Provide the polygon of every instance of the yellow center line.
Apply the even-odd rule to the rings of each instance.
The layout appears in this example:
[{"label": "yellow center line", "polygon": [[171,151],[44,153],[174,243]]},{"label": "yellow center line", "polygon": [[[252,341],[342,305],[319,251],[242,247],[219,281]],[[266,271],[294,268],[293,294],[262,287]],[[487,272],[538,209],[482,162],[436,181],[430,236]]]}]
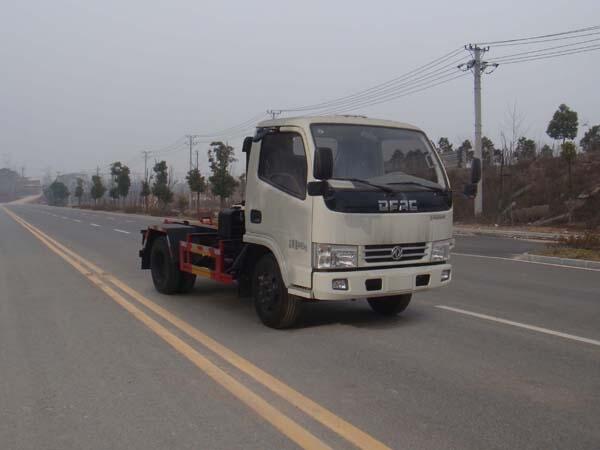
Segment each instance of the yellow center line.
[{"label": "yellow center line", "polygon": [[34,235],[40,241],[81,273],[106,294],[130,313],[215,381],[267,421],[296,444],[305,449],[320,449],[327,450],[331,448],[315,436],[223,370],[211,362],[192,347],[133,304],[103,281],[95,271],[90,272],[80,261],[72,257],[52,242],[45,234],[10,211],[2,207],[11,217]]},{"label": "yellow center line", "polygon": [[[343,438],[357,447],[364,450],[390,450],[389,447],[299,392],[275,377],[266,372],[231,350],[144,296],[114,276],[105,272],[97,266],[48,236],[44,235],[46,239],[74,258],[150,310],[195,340],[233,366],[264,386]],[[19,216],[13,217],[18,221],[24,221]],[[26,224],[30,227],[35,228],[31,224]],[[36,229],[37,233],[44,233]]]}]

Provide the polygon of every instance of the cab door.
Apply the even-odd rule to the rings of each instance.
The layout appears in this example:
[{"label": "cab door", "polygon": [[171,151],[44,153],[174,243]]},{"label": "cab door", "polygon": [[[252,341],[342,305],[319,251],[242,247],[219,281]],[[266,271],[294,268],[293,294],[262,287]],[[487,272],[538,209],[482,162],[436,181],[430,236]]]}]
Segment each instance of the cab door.
[{"label": "cab door", "polygon": [[306,140],[301,129],[296,127],[282,127],[278,130],[270,132],[261,139],[259,148],[253,145],[248,170],[248,180],[246,200],[246,241],[263,244],[270,248],[278,260],[282,274],[288,286],[311,287],[312,271],[311,248],[312,198],[307,195],[307,183],[308,161],[306,149]]}]

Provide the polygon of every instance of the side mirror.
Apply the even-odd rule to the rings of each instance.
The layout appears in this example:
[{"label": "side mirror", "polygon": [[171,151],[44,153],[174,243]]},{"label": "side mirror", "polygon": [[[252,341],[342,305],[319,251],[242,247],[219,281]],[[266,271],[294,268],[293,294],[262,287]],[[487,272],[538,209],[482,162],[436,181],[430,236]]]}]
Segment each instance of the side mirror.
[{"label": "side mirror", "polygon": [[254,138],[250,136],[249,137],[245,137],[243,143],[242,148],[242,152],[246,153],[250,153],[250,151]]},{"label": "side mirror", "polygon": [[477,158],[472,159],[471,172],[471,184],[478,184],[481,179],[481,159]]},{"label": "side mirror", "polygon": [[333,174],[333,156],[331,148],[323,147],[318,147],[315,152],[314,164],[313,173],[314,178],[321,180],[326,180],[332,178]]},{"label": "side mirror", "polygon": [[246,156],[246,173],[248,172],[248,168],[250,157],[251,148],[254,141],[253,137],[249,136],[244,139],[242,147],[242,152],[244,152]]},{"label": "side mirror", "polygon": [[327,181],[321,180],[323,181],[312,181],[307,184],[307,192],[309,196],[320,196],[324,195],[327,191],[328,185]]}]

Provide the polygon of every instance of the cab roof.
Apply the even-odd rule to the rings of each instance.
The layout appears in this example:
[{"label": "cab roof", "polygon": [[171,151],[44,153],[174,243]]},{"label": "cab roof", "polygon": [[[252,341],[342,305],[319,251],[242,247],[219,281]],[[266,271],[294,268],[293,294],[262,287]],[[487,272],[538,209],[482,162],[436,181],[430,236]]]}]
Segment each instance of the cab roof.
[{"label": "cab roof", "polygon": [[332,115],[328,116],[310,116],[288,117],[266,120],[258,123],[257,128],[271,127],[298,126],[306,129],[312,124],[323,123],[344,124],[365,125],[398,128],[422,131],[421,129],[413,125],[406,123],[372,118],[368,118],[364,116],[350,115]]}]

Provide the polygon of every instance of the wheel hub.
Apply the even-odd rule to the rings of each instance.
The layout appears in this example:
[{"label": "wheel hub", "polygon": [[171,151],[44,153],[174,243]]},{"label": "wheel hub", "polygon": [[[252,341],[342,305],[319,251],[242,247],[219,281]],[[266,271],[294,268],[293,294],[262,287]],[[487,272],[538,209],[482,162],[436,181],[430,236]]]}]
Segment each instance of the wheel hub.
[{"label": "wheel hub", "polygon": [[278,283],[276,278],[270,274],[264,273],[258,276],[258,300],[263,310],[272,311],[279,300],[278,291]]}]

